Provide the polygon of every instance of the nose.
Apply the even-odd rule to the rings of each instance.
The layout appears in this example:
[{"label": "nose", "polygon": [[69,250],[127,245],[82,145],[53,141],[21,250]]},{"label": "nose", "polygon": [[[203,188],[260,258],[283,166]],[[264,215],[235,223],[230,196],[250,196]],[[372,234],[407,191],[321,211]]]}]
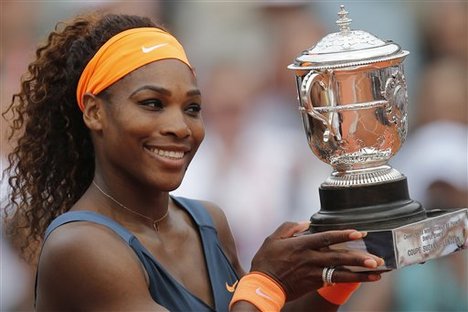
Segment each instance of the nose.
[{"label": "nose", "polygon": [[168,114],[164,124],[161,130],[162,134],[166,135],[170,135],[174,136],[178,138],[183,138],[191,136],[191,130],[187,122],[186,117],[183,112],[177,109],[172,109]]}]

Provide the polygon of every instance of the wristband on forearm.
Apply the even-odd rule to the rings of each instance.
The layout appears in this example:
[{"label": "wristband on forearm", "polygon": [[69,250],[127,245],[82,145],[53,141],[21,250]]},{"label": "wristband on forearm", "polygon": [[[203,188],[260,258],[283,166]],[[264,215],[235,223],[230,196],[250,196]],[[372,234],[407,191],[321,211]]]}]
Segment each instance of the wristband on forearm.
[{"label": "wristband on forearm", "polygon": [[361,283],[336,283],[330,286],[325,286],[317,290],[320,295],[329,302],[337,305],[341,305],[348,301],[354,291],[359,287]]},{"label": "wristband on forearm", "polygon": [[261,311],[270,311],[275,312],[281,310],[285,303],[286,296],[282,287],[274,280],[266,274],[259,272],[251,272],[241,278],[229,306],[229,311],[235,303],[239,301],[247,301]]}]

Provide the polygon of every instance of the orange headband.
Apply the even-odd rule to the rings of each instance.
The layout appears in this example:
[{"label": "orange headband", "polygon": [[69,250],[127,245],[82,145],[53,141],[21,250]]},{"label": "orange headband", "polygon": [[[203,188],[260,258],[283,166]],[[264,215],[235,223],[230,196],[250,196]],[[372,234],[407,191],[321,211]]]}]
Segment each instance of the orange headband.
[{"label": "orange headband", "polygon": [[170,34],[158,28],[145,27],[143,28],[135,28],[124,31],[116,35],[107,41],[96,53],[86,66],[82,73],[78,83],[76,94],[79,109],[84,110],[83,94],[87,93],[98,94],[105,89],[129,73],[138,68],[154,61],[171,58],[180,60],[186,64],[192,69],[181,44]]}]

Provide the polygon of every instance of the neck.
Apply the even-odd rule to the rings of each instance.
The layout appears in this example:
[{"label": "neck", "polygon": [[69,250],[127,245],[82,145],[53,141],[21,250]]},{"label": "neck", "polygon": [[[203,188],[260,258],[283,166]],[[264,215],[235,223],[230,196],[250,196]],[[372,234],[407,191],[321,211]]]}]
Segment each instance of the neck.
[{"label": "neck", "polygon": [[96,176],[91,185],[89,190],[95,199],[103,204],[97,206],[109,211],[113,217],[125,216],[124,220],[134,220],[141,224],[142,220],[146,223],[151,223],[155,220],[164,219],[168,211],[169,203],[169,194],[166,192],[150,192],[141,187],[139,187],[134,184],[130,186],[116,183],[114,179],[103,179]]}]

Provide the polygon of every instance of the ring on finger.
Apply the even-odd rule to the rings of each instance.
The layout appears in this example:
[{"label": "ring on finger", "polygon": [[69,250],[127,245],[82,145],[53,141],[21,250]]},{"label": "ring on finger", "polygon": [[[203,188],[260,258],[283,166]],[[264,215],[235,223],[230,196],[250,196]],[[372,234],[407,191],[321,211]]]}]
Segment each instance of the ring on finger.
[{"label": "ring on finger", "polygon": [[325,282],[325,284],[328,286],[330,286],[334,284],[332,280],[334,271],[335,271],[335,268],[333,267],[330,268],[329,267],[326,273]]},{"label": "ring on finger", "polygon": [[324,267],[322,271],[322,280],[325,285],[326,283],[327,273],[329,269],[328,267]]},{"label": "ring on finger", "polygon": [[333,285],[332,278],[333,273],[335,270],[335,268],[331,267],[324,267],[322,271],[322,281],[324,282],[324,286],[329,286]]}]

